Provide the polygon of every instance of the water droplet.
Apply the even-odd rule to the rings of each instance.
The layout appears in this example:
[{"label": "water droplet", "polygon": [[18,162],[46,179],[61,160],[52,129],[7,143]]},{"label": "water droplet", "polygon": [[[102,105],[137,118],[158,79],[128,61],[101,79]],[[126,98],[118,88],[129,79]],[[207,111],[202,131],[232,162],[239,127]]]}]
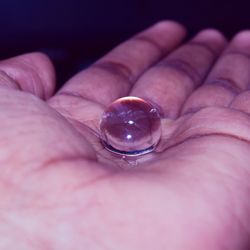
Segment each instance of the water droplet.
[{"label": "water droplet", "polygon": [[100,125],[101,137],[106,148],[115,153],[123,155],[141,155],[153,151],[160,139],[161,133],[161,125],[160,116],[158,112],[151,104],[140,98],[128,96],[119,99],[115,101],[107,108],[103,114]]}]

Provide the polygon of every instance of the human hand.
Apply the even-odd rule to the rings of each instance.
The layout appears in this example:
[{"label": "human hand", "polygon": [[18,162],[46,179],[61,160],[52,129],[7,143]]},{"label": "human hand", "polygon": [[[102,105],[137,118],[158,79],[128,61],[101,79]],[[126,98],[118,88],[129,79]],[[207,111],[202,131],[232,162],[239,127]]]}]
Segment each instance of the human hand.
[{"label": "human hand", "polygon": [[[52,96],[55,83],[52,65],[44,55],[33,53],[0,62],[0,116],[1,120],[0,141],[0,193],[1,197],[0,249],[41,249],[132,250],[147,249],[194,250],[249,249],[250,215],[249,187],[250,155],[250,107],[249,76],[250,31],[241,32],[228,44],[219,32],[212,30],[203,31],[190,41],[176,49],[186,34],[184,28],[174,22],[161,22],[121,45],[90,67],[69,80],[59,92]],[[113,100],[125,95],[134,95],[150,100],[162,110],[163,142],[154,154],[146,156],[139,166],[125,171],[116,166],[115,158],[103,149],[98,139],[88,128],[95,129],[103,111]]]}]

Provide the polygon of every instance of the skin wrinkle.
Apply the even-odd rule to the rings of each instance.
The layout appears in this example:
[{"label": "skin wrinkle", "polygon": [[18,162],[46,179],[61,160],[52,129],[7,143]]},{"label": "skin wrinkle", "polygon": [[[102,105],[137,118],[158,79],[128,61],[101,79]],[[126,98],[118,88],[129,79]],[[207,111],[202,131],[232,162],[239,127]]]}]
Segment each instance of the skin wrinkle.
[{"label": "skin wrinkle", "polygon": [[65,155],[62,157],[52,158],[43,162],[43,163],[36,171],[40,169],[41,170],[43,170],[49,167],[56,165],[60,165],[62,163],[69,163],[79,161],[88,162],[89,160],[91,161],[95,161],[96,159],[86,159],[86,156],[80,155],[69,155],[65,156]]},{"label": "skin wrinkle", "polygon": [[[92,133],[90,134],[94,136],[99,139],[96,140],[100,141],[99,136],[100,138],[100,132],[99,127],[94,129],[94,128],[91,127],[86,124],[85,124],[71,117],[68,118],[68,119],[70,123],[74,126],[76,126],[76,127],[80,133]],[[91,144],[94,142],[87,139],[89,138],[86,136],[85,136],[86,140]],[[86,123],[89,121],[87,119]],[[103,147],[103,148],[105,147],[101,144]]]},{"label": "skin wrinkle", "polygon": [[[210,133],[206,134],[198,134],[187,138],[167,147],[168,148],[164,148],[164,151],[157,151],[157,153],[161,153],[168,150],[169,149],[176,147],[181,144],[185,143],[185,142],[193,139],[205,137],[210,136],[222,136],[228,138],[232,138],[238,140],[239,140],[246,143],[250,145],[250,141],[239,136],[227,134],[221,133]],[[112,156],[111,158],[113,158]]]},{"label": "skin wrinkle", "polygon": [[[53,103],[49,102],[48,101],[48,105],[49,105],[56,111],[61,115],[65,117],[65,119],[69,120],[68,119],[68,117],[71,117],[71,113],[70,110],[69,110],[61,105],[60,106],[60,101],[57,100],[57,99],[53,99]],[[77,96],[76,96],[72,93],[60,93],[57,98],[58,98],[60,99],[60,95],[65,96],[73,97],[78,98],[84,99],[83,97]],[[68,104],[66,105],[72,105],[70,104],[66,103]]]},{"label": "skin wrinkle", "polygon": [[[221,38],[223,38],[217,34],[210,39],[210,34],[209,30],[208,33],[203,33],[194,38],[194,44],[192,39],[191,41],[192,45],[191,44],[189,48],[189,42],[180,47],[175,51],[172,52],[169,56],[157,65],[164,65],[164,62],[167,66],[168,62],[175,62],[169,67],[176,70],[176,77],[178,77],[178,69],[179,71],[179,77],[182,78],[180,84],[183,80],[183,76],[187,76],[189,78],[184,80],[188,81],[190,78],[190,82],[188,87],[180,89],[173,86],[166,80],[170,91],[163,93],[164,85],[163,78],[168,79],[167,74],[165,77],[164,72],[159,72],[158,76],[154,71],[146,77],[139,80],[139,84],[135,85],[134,92],[143,97],[152,95],[159,98],[159,101],[153,100],[161,105],[165,112],[164,116],[175,118],[180,114],[181,110],[180,108],[185,104],[185,100],[191,95],[195,87],[194,85],[202,84],[202,80],[207,76],[209,70],[213,64],[216,59],[211,51],[207,48],[201,45],[203,43],[207,43],[211,46],[217,47],[216,58],[220,53],[225,43]],[[163,83],[159,82],[159,85],[162,85],[162,89],[158,92],[155,86],[150,86],[149,82],[152,81],[152,77],[159,77]],[[199,61],[194,58],[189,59],[192,54],[192,50],[197,54]],[[143,79],[145,83],[145,91],[143,88]],[[171,112],[171,106],[169,105],[175,105]],[[153,90],[151,95],[150,87]],[[189,60],[191,60],[191,64],[190,66]],[[199,62],[203,64],[199,66]],[[170,71],[169,73],[171,77],[172,76]],[[196,42],[196,38],[197,40],[197,45]],[[201,57],[198,55],[201,54]],[[191,66],[194,64],[195,66]]]},{"label": "skin wrinkle", "polygon": [[[249,189],[248,181],[249,137],[248,125],[250,116],[236,115],[228,109],[203,113],[187,123],[177,120],[170,123],[170,130],[165,133],[172,143],[166,150],[152,161],[144,161],[145,166],[124,171],[111,167],[114,162],[113,157],[104,164],[96,159],[87,161],[83,151],[85,134],[74,133],[72,129],[81,131],[82,120],[90,118],[89,111],[99,116],[95,106],[91,111],[83,98],[73,98],[76,102],[67,99],[67,95],[62,95],[54,102],[59,104],[58,112],[65,110],[65,114],[74,114],[73,119],[61,119],[47,109],[43,114],[55,117],[52,133],[42,133],[47,120],[41,123],[32,108],[35,103],[28,102],[24,96],[20,106],[17,96],[17,91],[12,91],[7,99],[13,100],[0,111],[4,122],[9,108],[17,115],[23,110],[32,109],[28,116],[32,116],[37,122],[24,124],[31,135],[25,142],[27,136],[22,137],[10,127],[1,130],[3,136],[9,134],[11,144],[18,150],[23,148],[24,143],[31,142],[30,149],[24,159],[32,165],[48,160],[43,173],[42,168],[22,176],[22,181],[16,191],[16,204],[30,205],[29,210],[16,212],[16,216],[11,214],[14,210],[6,208],[5,213],[26,232],[34,241],[23,247],[25,235],[17,235],[4,228],[5,224],[1,223],[0,229],[9,237],[8,248],[14,250],[18,241],[23,249],[33,249],[39,246],[43,250],[40,240],[49,239],[44,247],[51,246],[51,249],[77,249],[83,248],[97,250],[106,248],[123,250],[134,249],[175,249],[210,249],[214,250],[223,249],[242,249],[244,241],[248,241],[249,201],[248,197]],[[95,77],[93,70],[88,76],[90,86],[87,90],[98,96],[101,92],[100,78]],[[32,131],[41,131],[41,140],[47,145],[40,159],[34,158],[35,145],[40,145],[40,140],[35,140]],[[19,177],[23,166],[17,162],[13,166],[13,174]],[[80,92],[85,79],[83,74],[83,78],[79,77],[70,90],[77,86]],[[35,204],[49,206],[43,211],[31,206],[32,198]],[[5,163],[1,172],[11,174],[9,166]],[[11,120],[7,124],[23,121],[21,116]],[[57,201],[63,207],[50,207]],[[210,195],[206,197],[203,189],[205,186]],[[53,154],[59,144],[60,154]],[[161,33],[154,36],[160,42]],[[173,191],[173,197],[168,196],[169,189]],[[233,134],[245,134],[242,138]],[[47,140],[52,138],[51,144],[46,144]],[[66,105],[61,107],[65,96]],[[93,140],[92,145],[96,144],[99,140]],[[168,151],[171,146],[177,149]],[[222,174],[218,173],[212,169],[219,170]],[[9,208],[14,204],[9,201]],[[126,55],[124,59],[130,61]],[[37,235],[41,238],[31,237]],[[152,58],[157,53],[152,53]],[[135,67],[137,62],[133,60]],[[213,131],[205,133],[201,131]],[[52,151],[50,145],[54,146]]]},{"label": "skin wrinkle", "polygon": [[39,171],[43,171],[46,169],[56,168],[60,168],[60,166],[65,164],[70,166],[70,164],[76,164],[76,162],[81,162],[83,166],[84,165],[83,163],[91,164],[92,166],[95,162],[95,167],[102,171],[100,175],[95,176],[89,180],[85,180],[73,187],[75,188],[73,188],[76,192],[76,190],[84,188],[84,189],[89,188],[95,184],[100,181],[109,179],[110,178],[114,175],[119,174],[120,172],[118,168],[111,168],[108,166],[97,164],[97,160],[95,158],[95,161],[91,160],[87,160],[86,157],[82,156],[66,156],[68,157],[63,156],[65,157],[54,158],[46,161],[42,164],[40,168],[34,170],[35,172]]},{"label": "skin wrinkle", "polygon": [[[204,83],[207,84],[216,84],[221,85],[226,88],[227,88],[232,91],[236,94],[238,94],[245,90],[241,88],[240,88],[235,80],[226,77],[226,76],[224,77],[220,77],[213,79],[208,79],[208,81]],[[242,56],[243,58],[247,58],[247,59],[250,63],[250,56],[243,52],[230,50],[231,51],[226,51],[225,53],[221,55],[220,60],[221,60],[225,57],[233,55]]]},{"label": "skin wrinkle", "polygon": [[[38,75],[38,79],[40,79],[40,88],[42,92],[42,93],[41,97],[44,99],[48,99],[49,97],[53,92],[55,88],[55,82],[56,78],[55,74],[54,67],[50,59],[45,54],[38,52],[33,52],[32,54],[28,54],[29,57],[19,57],[19,61],[25,66],[31,69],[34,73]],[[41,64],[35,65],[37,64],[33,64],[34,59],[37,59],[37,61],[41,63]],[[34,82],[34,86],[36,87],[36,82]],[[43,65],[44,67],[43,69],[40,65]],[[42,61],[38,61],[37,57],[38,58]],[[45,67],[44,63],[48,66],[46,67]],[[33,60],[29,60],[33,58]],[[48,90],[47,94],[46,90]]]},{"label": "skin wrinkle", "polygon": [[[237,86],[235,88],[236,82],[230,79],[224,78],[220,77],[222,78],[214,79],[216,80],[207,81],[206,85],[215,85],[225,89],[226,90],[232,93],[234,96],[230,102],[226,105],[222,106],[223,107],[230,107],[230,109],[236,110],[246,114],[246,112],[244,112],[241,110],[231,107],[231,106],[234,101],[240,94],[244,93],[244,90],[239,90],[241,89]],[[191,114],[196,113],[203,109],[208,107],[207,105],[197,106],[192,106],[185,110],[185,113],[183,113],[183,107],[185,107],[186,102],[184,102],[179,114],[178,117],[182,115],[183,114]],[[217,105],[212,105],[209,107],[217,107]],[[233,87],[232,85],[233,83]]]},{"label": "skin wrinkle", "polygon": [[[93,138],[93,136],[96,138],[98,138],[97,140],[99,144],[99,146],[100,144],[103,150],[104,148],[104,147],[102,143],[100,142],[99,135],[100,137],[100,133],[99,128],[94,129],[93,127],[87,126],[89,125],[82,123],[84,122],[79,121],[70,115],[67,117],[65,117],[71,125],[75,127],[78,132],[79,130],[80,134],[82,134],[86,141],[88,141],[89,144],[93,146],[91,147],[94,148],[96,152],[96,156],[95,160],[98,159],[98,153],[99,153],[96,149],[94,145],[93,140],[90,140],[89,137]],[[86,124],[88,121],[87,119]]]},{"label": "skin wrinkle", "polygon": [[[213,135],[226,136],[230,137],[243,141],[247,143],[250,143],[250,141],[239,136],[231,134],[225,133],[226,134],[220,133],[212,132],[210,133],[196,134],[192,136],[189,136],[183,140],[182,140],[179,142],[173,144],[173,141],[172,143],[174,146],[182,143],[186,140],[192,139],[193,138],[206,136]],[[205,108],[200,107],[200,108],[194,110],[194,109],[187,113],[186,111],[185,113],[184,122],[183,120],[181,124],[183,124],[188,121],[192,120],[192,117],[200,111],[205,109],[208,108],[208,109],[211,107],[203,107]],[[248,118],[249,117],[250,119],[250,115],[240,110],[235,109],[231,109],[231,110],[235,110],[238,113],[240,113],[244,115]],[[172,131],[170,135],[168,133],[167,136],[162,138],[162,139],[167,140],[165,139],[170,140],[172,136],[174,133],[174,131]],[[168,148],[172,148],[172,145],[171,145],[166,148],[164,146],[164,150],[167,150]],[[175,135],[175,138],[179,138],[182,136],[180,135]],[[177,124],[179,128],[179,124],[177,122]],[[159,152],[161,152],[160,150]],[[162,150],[162,147],[161,148]],[[157,151],[157,148],[156,149]]]},{"label": "skin wrinkle", "polygon": [[[216,85],[221,86],[228,90],[232,93],[236,94],[240,94],[240,93],[245,90],[243,89],[238,86],[240,82],[235,81],[237,80],[229,79],[227,76],[223,77],[219,77],[220,73],[216,71],[216,64],[215,66],[215,70],[216,72],[219,76],[213,80],[213,71],[212,69],[211,75],[204,84]],[[239,47],[238,50],[230,48],[234,46],[231,44],[228,49],[225,50],[222,54],[218,60],[218,66],[220,67],[222,66],[221,61],[221,60],[225,63],[223,60],[224,57],[231,56],[233,60],[234,55],[235,56],[239,56],[244,57],[240,59],[244,59],[246,58],[248,60],[243,60],[242,64],[243,63],[247,64],[247,61],[249,62],[249,55],[245,52],[238,51],[241,49]],[[234,100],[234,97],[229,104],[229,105],[225,103],[225,106],[229,107]],[[237,67],[233,72],[235,71],[234,76],[237,72]],[[209,102],[213,102],[212,99],[212,95]],[[243,75],[247,73],[244,69]],[[205,101],[204,106],[208,106]],[[194,110],[197,110],[197,107],[195,107]],[[193,106],[195,106],[195,103],[193,103]],[[193,110],[191,106],[191,111]]]},{"label": "skin wrinkle", "polygon": [[[66,188],[62,186],[62,193],[57,190],[50,189],[48,195],[46,196],[50,195],[50,198],[45,198],[40,194],[32,196],[28,193],[23,192],[23,194],[29,195],[29,202],[22,202],[25,203],[20,205],[15,204],[15,208],[8,206],[2,206],[1,208],[2,212],[7,211],[11,212],[22,211],[33,213],[41,212],[55,212],[70,209],[76,210],[77,208],[83,210],[87,210],[93,208],[97,203],[93,193],[91,197],[87,197],[81,201],[76,195],[83,194],[92,191],[92,189],[97,183],[106,182],[111,178],[111,175],[102,175],[104,176],[100,176],[94,179],[94,178],[90,181],[83,181],[69,187],[67,187],[67,190],[63,190]],[[34,203],[32,199],[41,200],[41,202]],[[57,197],[54,195],[55,191],[57,191],[56,193]],[[59,200],[58,197],[61,197]],[[63,196],[62,194],[63,191]]]},{"label": "skin wrinkle", "polygon": [[[62,182],[62,187],[53,187],[53,181],[48,182],[49,193],[44,193],[47,196],[43,197],[43,193],[40,192],[38,186],[35,186],[30,194],[28,190],[19,188],[19,192],[21,192],[21,196],[25,196],[29,198],[23,203],[19,204],[15,203],[15,208],[12,206],[2,205],[1,208],[2,212],[7,211],[11,212],[20,211],[31,212],[35,209],[36,212],[50,212],[58,210],[73,209],[82,209],[83,206],[85,211],[96,205],[97,201],[94,194],[90,192],[94,190],[93,188],[97,183],[106,182],[115,175],[120,173],[120,171],[109,171],[101,169],[102,171],[100,174],[86,178],[84,172],[78,174],[83,176],[83,178],[76,178],[76,183],[72,182],[68,184]],[[26,179],[31,180],[33,177],[33,181],[37,182],[37,177],[39,180],[39,175],[44,174],[41,179],[46,180],[46,176],[50,170],[54,170],[51,168],[58,168],[57,172],[63,167],[67,168],[79,162],[75,162],[73,161],[64,163],[63,158],[48,166],[44,169],[40,168],[38,171],[34,171],[26,175]],[[78,199],[79,195],[84,194],[85,192],[87,195],[85,199],[84,196],[82,201]],[[58,175],[60,177],[62,173],[62,177],[65,176],[63,172],[59,172]],[[55,196],[54,199],[47,199],[48,196]],[[39,200],[34,205],[33,199]],[[63,194],[62,199],[56,199],[59,197]],[[76,170],[82,171],[80,169],[81,165]],[[23,186],[20,182],[19,186]],[[101,167],[96,165],[99,169]],[[94,168],[93,164],[91,164]],[[29,183],[26,185],[30,185]]]},{"label": "skin wrinkle", "polygon": [[[104,96],[101,98],[104,103],[111,101],[128,94],[128,90],[125,86],[117,84],[118,79],[112,79],[110,74],[106,74],[102,79],[98,79],[98,75],[94,74],[97,72],[91,71],[91,66],[85,75],[84,70],[66,84],[65,88],[70,90],[82,92],[91,92],[91,98],[98,100],[104,94],[110,97],[104,98]],[[134,74],[138,77],[159,60],[159,56],[153,48],[151,43],[139,41],[133,37],[133,38],[117,47],[101,59],[100,61],[109,59],[115,61],[120,61],[127,64],[135,71]],[[156,41],[162,48],[162,50],[171,51],[175,47],[177,47],[185,35],[185,29],[180,25],[173,22],[165,21],[157,24],[144,31],[136,36],[146,36]],[[80,84],[82,82],[92,74],[94,82],[86,82],[85,86]],[[102,90],[101,86],[101,82],[104,77],[106,80],[106,85]],[[91,91],[95,86],[98,91],[94,92]],[[168,35],[165,33],[168,32]]]},{"label": "skin wrinkle", "polygon": [[240,94],[237,96],[235,96],[229,104],[228,107],[230,107],[230,109],[239,111],[240,112],[250,115],[250,113],[246,111],[248,109],[245,107],[242,108],[241,106],[239,109],[237,107],[233,107],[234,102],[237,100],[237,101],[239,100],[235,98],[240,96],[241,97],[242,97],[241,94],[245,95],[244,94],[244,92]]},{"label": "skin wrinkle", "polygon": [[[79,125],[85,126],[89,128],[93,133],[94,131],[94,130],[86,125],[82,122],[76,119],[79,119],[78,117],[76,118],[72,114],[68,108],[67,110],[67,107],[55,104],[57,105],[54,105],[53,103],[52,107],[56,109],[54,110],[57,110],[59,114],[63,115],[71,125],[75,125],[73,124],[76,123]],[[80,99],[83,97],[73,96],[70,94],[64,96],[67,96],[76,98],[80,98]],[[90,120],[86,120],[87,123]],[[87,100],[83,100],[81,101],[85,101]]]},{"label": "skin wrinkle", "polygon": [[[245,90],[240,88],[235,80],[227,78],[228,77],[219,77],[214,79],[210,79],[204,84],[216,84],[221,85],[226,88],[227,88],[232,91],[238,94],[243,91]],[[239,55],[247,59],[248,61],[250,58],[250,56],[245,53],[239,51],[235,51],[231,50],[230,51],[226,51],[225,53],[221,55],[220,59],[224,59],[222,58],[225,57],[232,55]]]},{"label": "skin wrinkle", "polygon": [[212,54],[213,58],[217,58],[218,56],[218,52],[214,50],[211,46],[208,45],[203,42],[199,42],[195,40],[192,40],[186,45],[191,46],[196,46],[201,47],[207,51],[211,54]]},{"label": "skin wrinkle", "polygon": [[[1,69],[1,71],[2,72],[9,78],[15,82],[20,89],[21,89],[21,85],[17,80],[16,78],[12,73],[8,72],[8,73],[4,70]],[[1,68],[1,64],[0,63],[0,68]]]},{"label": "skin wrinkle", "polygon": [[[232,186],[225,180],[225,174],[226,174],[229,181],[232,180],[238,184],[236,185],[245,186],[243,185],[242,184],[242,178],[238,177],[236,179],[236,175],[231,174],[228,172],[224,172],[226,171],[221,172],[221,170],[227,170],[223,168],[224,169],[218,168],[213,169],[216,170],[219,174],[220,175],[216,174],[214,175],[218,177],[219,175],[224,176],[218,182],[223,184],[223,185],[227,190],[228,195],[232,196],[230,197],[232,198],[228,199],[227,200],[231,201],[229,200],[234,201],[232,200],[236,197],[231,195],[233,190],[237,190],[237,188],[230,189],[228,188]],[[240,223],[242,223],[238,220],[243,217],[242,216],[241,217],[239,213],[237,217],[236,209],[231,209],[234,207],[230,205],[229,204],[228,209],[230,213],[232,212],[232,216],[235,214],[234,219],[235,217],[235,221]],[[246,232],[246,233],[248,236],[250,231],[248,227],[243,227],[244,231],[242,232]],[[235,211],[235,213],[234,213],[231,211]],[[242,175],[245,175],[243,172]],[[248,170],[247,175],[249,172]],[[234,204],[236,205],[235,202]]]},{"label": "skin wrinkle", "polygon": [[[180,117],[182,113],[183,108],[184,108],[186,103],[187,103],[188,98],[193,94],[193,91],[191,91],[187,96],[186,98],[180,106],[177,116],[178,117]],[[201,107],[192,107],[185,111],[185,115],[186,114],[197,112],[202,109],[207,107],[208,106],[203,106]],[[214,84],[218,84],[218,83],[222,86],[226,88],[226,87],[230,90],[235,90],[232,88],[230,88],[230,85],[223,84],[223,81],[224,80],[225,82],[225,79],[224,79],[222,81],[221,77],[220,80],[215,80],[215,82]],[[205,73],[203,77],[200,76],[200,82],[201,82],[200,86],[202,86],[202,80],[207,78],[205,77],[207,77],[209,73],[209,69],[206,75]],[[209,84],[213,84],[214,81],[214,80],[212,81],[207,83]],[[193,79],[191,78],[190,78],[191,80]],[[194,80],[193,82],[195,83]],[[220,82],[217,82],[218,81]]]},{"label": "skin wrinkle", "polygon": [[161,57],[165,56],[166,53],[158,43],[151,38],[145,35],[137,35],[139,36],[136,36],[133,38],[136,42],[136,40],[148,43],[149,44],[157,50],[159,54],[159,58],[163,58]]},{"label": "skin wrinkle", "polygon": [[[241,137],[233,135],[220,133],[211,133],[207,134],[198,134],[184,139],[184,140],[179,142],[164,149],[164,151],[168,150],[168,149],[179,145],[180,144],[181,144],[190,139],[193,139],[207,136],[211,135],[214,136],[212,135],[224,136],[229,138],[229,137],[239,140],[243,141],[249,144],[250,144],[250,141],[247,140]],[[76,123],[74,122],[80,123],[74,119],[71,118],[70,120],[72,120],[71,123]],[[81,123],[81,125],[85,125],[83,124]],[[100,144],[102,145],[101,142]],[[113,158],[112,156],[111,159]],[[191,113],[193,113],[192,111]],[[162,152],[161,150],[160,152]],[[190,117],[189,118],[190,120]],[[103,147],[102,148],[103,150]]]},{"label": "skin wrinkle", "polygon": [[[70,118],[69,117],[69,122],[74,125],[75,125],[76,128],[79,128],[80,133],[83,134],[84,134],[87,128],[88,131],[86,133],[91,133],[92,136],[95,136],[96,140],[96,143],[98,143],[98,147],[94,148],[96,149],[97,157],[97,161],[100,163],[105,164],[105,170],[107,168],[108,168],[113,171],[116,171],[121,169],[119,164],[121,160],[119,156],[118,157],[118,158],[111,153],[105,149],[105,147],[101,141],[99,137],[100,137],[100,132],[98,128],[98,132],[92,128],[87,125],[80,122],[74,119]],[[111,164],[107,165],[105,163],[106,161],[107,160],[112,160],[114,164],[112,166]],[[86,140],[88,140],[90,144],[94,145],[93,144],[93,140],[90,139],[89,141],[88,136],[84,136]]]},{"label": "skin wrinkle", "polygon": [[[79,91],[77,94],[77,92],[73,92],[68,90],[63,90],[59,92],[56,98],[57,98],[61,95],[69,96],[79,98],[81,98],[83,102],[84,100],[90,102],[91,102],[95,104],[97,104],[105,108],[106,107],[103,103],[99,102],[97,102],[97,101],[93,99],[93,100],[84,96],[82,92],[80,95]],[[60,107],[58,108],[63,108],[60,104]],[[70,112],[68,111],[66,112],[68,113]],[[66,109],[64,110],[66,111]]]},{"label": "skin wrinkle", "polygon": [[170,59],[166,61],[160,63],[156,66],[163,67],[168,67],[173,69],[177,71],[177,73],[182,74],[183,74],[189,78],[194,85],[198,85],[196,84],[201,81],[202,77],[190,64],[182,60],[178,59]]},{"label": "skin wrinkle", "polygon": [[[180,112],[178,117],[179,117],[184,114],[185,115],[191,115],[200,111],[205,108],[207,108],[207,106],[203,105],[205,106],[198,106],[200,107],[194,106],[196,107],[191,106],[193,107],[187,109],[186,111],[185,109],[185,113],[183,113],[183,109],[180,109]],[[184,102],[182,108],[185,104],[185,102]]]},{"label": "skin wrinkle", "polygon": [[130,87],[135,79],[135,77],[132,72],[132,71],[129,67],[122,63],[109,60],[105,59],[107,60],[102,60],[93,64],[93,65],[90,67],[94,69],[96,68],[102,70],[111,74],[112,75],[117,76],[122,79],[124,79],[124,80],[123,84],[125,81]]},{"label": "skin wrinkle", "polygon": [[[28,68],[25,70],[27,71],[27,69],[30,70],[30,73],[32,74],[28,74],[32,76],[31,79],[33,79],[32,84],[33,89],[35,94],[39,93],[41,91],[41,98],[45,99],[46,98],[45,91],[44,87],[42,83],[42,77],[40,71],[41,70],[36,70],[36,68],[32,64],[28,62],[24,59],[23,58],[19,58],[19,61],[22,66],[23,63],[24,67],[24,68]],[[38,81],[36,80],[39,79]],[[38,91],[39,89],[40,91]],[[29,77],[30,79],[30,76]]]},{"label": "skin wrinkle", "polygon": [[[215,83],[214,85],[230,92],[231,93],[233,93],[234,95],[230,101],[230,102],[221,106],[219,106],[215,104],[205,105],[205,104],[201,106],[192,106],[187,109],[184,109],[186,102],[185,102],[180,110],[178,117],[183,116],[185,114],[193,114],[198,112],[208,107],[224,107],[236,110],[237,111],[241,111],[230,107],[233,102],[238,95],[235,94],[234,93],[230,87],[229,84],[223,84],[222,82],[219,84]],[[213,85],[213,83],[208,83],[208,85]],[[239,95],[241,94],[240,92]],[[242,113],[244,113],[243,111]]]},{"label": "skin wrinkle", "polygon": [[19,84],[6,73],[5,71],[1,70],[0,71],[0,82],[4,82],[2,83],[6,84],[6,81],[8,85],[12,85],[10,86],[12,87],[19,90],[21,89]]},{"label": "skin wrinkle", "polygon": [[236,50],[230,49],[230,50],[225,52],[225,53],[221,55],[221,58],[232,55],[235,55],[240,56],[248,60],[249,62],[250,58],[250,55],[244,52],[242,52],[238,50]]},{"label": "skin wrinkle", "polygon": [[[37,94],[39,93],[35,90],[38,88],[37,85],[39,85],[39,90],[40,89],[42,89],[42,98],[44,95],[44,91],[43,87],[41,83],[41,79],[39,78],[39,74],[33,69],[29,66],[31,65],[26,65],[24,66],[28,66],[28,71],[26,68],[25,71],[29,72],[27,73],[29,77],[29,81],[23,82],[28,85],[28,88],[32,93]],[[10,71],[7,74],[6,70],[4,71],[6,75],[15,81],[20,88],[21,89],[23,89],[22,86],[23,79],[16,79],[20,77],[18,75],[18,77]],[[19,71],[24,75],[23,69],[18,69],[15,71],[19,73]],[[1,69],[1,65],[0,63],[0,67]],[[20,63],[19,60],[18,63]],[[36,80],[39,79],[38,81]],[[8,72],[8,69],[7,70]],[[30,84],[27,84],[28,83]]]},{"label": "skin wrinkle", "polygon": [[234,94],[236,95],[242,92],[243,91],[234,80],[229,78],[223,77],[219,77],[214,79],[209,79],[206,83],[206,84],[211,85],[217,85],[222,87],[230,91]]},{"label": "skin wrinkle", "polygon": [[231,107],[231,106],[235,100],[237,96],[238,97],[241,93],[239,93],[239,94],[234,96],[230,102],[228,103],[227,107],[233,110],[244,113],[245,114],[247,114],[247,112],[245,112],[239,109],[237,109],[233,107]]},{"label": "skin wrinkle", "polygon": [[[30,232],[26,232],[28,233],[24,233],[26,234],[20,238],[24,239],[27,238],[29,239],[32,239],[33,241],[34,237],[33,235],[30,235]],[[93,240],[90,236],[89,233],[88,231],[88,241],[95,242],[96,245],[96,241],[97,237],[93,235],[90,235],[93,236]],[[35,238],[34,242],[29,242],[29,245],[34,246],[34,245],[37,246],[37,240],[39,239]],[[43,212],[46,212],[47,209],[49,209],[48,213],[49,212],[50,212],[52,207],[46,207],[46,210],[44,211]],[[25,211],[26,213],[29,212],[25,206]],[[74,208],[73,204],[71,204],[69,205],[73,207],[71,208]],[[81,211],[78,212],[82,212],[80,213],[84,214],[81,208]],[[51,242],[47,244],[54,244]],[[105,249],[102,247],[100,247],[100,249]],[[59,207],[54,207],[54,209],[58,208]],[[35,213],[37,213],[37,210],[36,208]],[[42,212],[43,211],[39,211],[38,209],[38,212]],[[103,242],[102,245],[100,242],[100,246],[102,246]],[[42,209],[44,210],[44,206]],[[75,213],[78,211],[73,212]],[[23,229],[22,232],[23,234]],[[65,206],[64,207],[65,209]],[[67,207],[68,209],[68,206]]]},{"label": "skin wrinkle", "polygon": [[178,146],[186,142],[187,141],[192,140],[198,138],[206,137],[211,136],[220,136],[228,138],[232,138],[238,140],[239,140],[246,143],[250,145],[250,140],[245,139],[241,137],[234,135],[227,134],[221,133],[209,133],[207,134],[198,134],[191,136],[188,137],[183,140],[181,140],[178,142],[168,146],[165,149],[164,147],[164,151],[158,151],[158,153],[161,153],[167,150]]},{"label": "skin wrinkle", "polygon": [[91,179],[92,180],[84,181],[74,186],[72,189],[74,192],[78,190],[82,191],[83,189],[85,190],[90,188],[94,185],[101,182],[102,181],[106,181],[111,179],[109,178],[111,178],[115,175],[120,174],[120,172],[116,171],[111,173],[110,170],[109,172]]},{"label": "skin wrinkle", "polygon": [[[86,132],[89,135],[91,132],[91,135],[96,135],[94,136],[99,137],[100,133],[99,131],[99,127],[96,127],[96,119],[94,120],[89,119],[85,120],[83,121],[85,122],[80,121],[78,116],[75,117],[70,111],[67,107],[68,106],[72,106],[76,105],[75,102],[79,102],[86,101],[90,103],[90,104],[93,103],[93,105],[98,105],[98,108],[101,108],[100,105],[91,100],[92,101],[87,101],[87,100],[80,96],[75,96],[70,93],[68,94],[60,93],[59,96],[59,101],[55,98],[52,103],[47,103],[51,106],[67,119],[67,121],[81,133],[89,143],[90,145],[94,142],[92,140],[92,142],[87,138],[90,136],[86,136]],[[78,99],[73,101],[73,104],[66,102],[64,102],[68,104],[66,106],[60,104],[60,96],[62,99],[65,95],[66,96]],[[104,106],[102,109],[104,110],[105,108]]]}]

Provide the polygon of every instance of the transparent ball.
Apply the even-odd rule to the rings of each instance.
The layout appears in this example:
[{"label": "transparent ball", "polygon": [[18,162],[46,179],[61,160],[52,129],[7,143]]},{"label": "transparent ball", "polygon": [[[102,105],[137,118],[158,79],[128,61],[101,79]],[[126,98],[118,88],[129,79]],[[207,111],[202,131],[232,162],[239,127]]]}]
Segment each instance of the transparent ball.
[{"label": "transparent ball", "polygon": [[101,134],[101,138],[104,144],[107,149],[119,154],[130,155],[138,155],[147,153],[153,151],[160,139],[161,133],[161,122],[159,112],[151,104],[140,98],[129,96],[115,100],[103,113],[100,125]]}]

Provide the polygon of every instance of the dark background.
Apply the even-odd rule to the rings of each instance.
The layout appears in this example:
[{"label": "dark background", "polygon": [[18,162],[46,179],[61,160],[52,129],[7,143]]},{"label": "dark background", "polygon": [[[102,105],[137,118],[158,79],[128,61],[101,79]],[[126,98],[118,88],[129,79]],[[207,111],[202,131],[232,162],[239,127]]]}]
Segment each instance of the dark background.
[{"label": "dark background", "polygon": [[121,1],[109,0],[105,1],[97,0],[68,0],[64,1],[56,0],[52,1],[46,0],[9,0],[4,2],[0,1],[0,28],[1,32],[0,47],[0,58],[4,58],[32,51],[41,51],[47,53],[53,61],[56,67],[58,78],[58,85],[60,85],[72,75],[102,55],[120,42],[157,21],[164,19],[172,19],[181,22],[188,28],[190,36],[202,28],[212,27],[220,29],[229,38],[235,33],[240,30],[250,28],[250,8],[247,2],[235,1],[236,2],[212,0],[208,1],[196,0],[191,1],[169,0],[164,1],[150,0],[133,0]]}]

